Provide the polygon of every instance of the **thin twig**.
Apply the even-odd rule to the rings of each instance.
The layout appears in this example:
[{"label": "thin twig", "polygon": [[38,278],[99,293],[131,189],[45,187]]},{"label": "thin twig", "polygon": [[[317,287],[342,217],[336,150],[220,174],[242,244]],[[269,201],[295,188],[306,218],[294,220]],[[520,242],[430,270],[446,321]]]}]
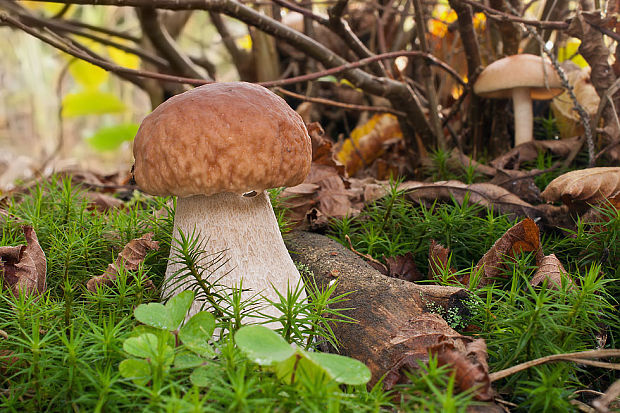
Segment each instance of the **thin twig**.
[{"label": "thin twig", "polygon": [[373,263],[374,264],[379,266],[385,270],[383,271],[387,274],[389,272],[387,266],[379,261],[375,259],[371,256],[367,254],[364,254],[358,251],[352,246],[352,242],[349,236],[345,234],[345,239],[346,239],[349,245],[350,250],[359,256]]},{"label": "thin twig", "polygon": [[140,8],[139,18],[143,31],[148,38],[155,49],[168,60],[171,66],[184,76],[196,78],[201,78],[202,76],[188,57],[179,50],[174,40],[159,19],[157,10],[152,8]]},{"label": "thin twig", "polygon": [[[582,362],[586,359],[598,358],[619,357],[620,355],[620,349],[604,349],[600,350],[592,350],[580,352],[550,355],[537,359],[525,362],[500,371],[489,374],[489,378],[491,382],[507,377],[511,375],[527,369],[531,367],[557,361],[567,361]],[[620,365],[615,364],[608,368],[620,369]]]},{"label": "thin twig", "polygon": [[354,62],[349,63],[321,71],[292,78],[259,83],[266,87],[280,86],[312,80],[325,76],[340,73],[355,68],[362,67],[379,60],[385,60],[395,58],[401,56],[419,56],[425,58],[431,63],[439,67],[451,75],[460,85],[465,86],[465,82],[453,68],[430,54],[417,51],[396,51],[377,55]]},{"label": "thin twig", "polygon": [[406,113],[387,107],[383,107],[349,104],[328,99],[312,97],[306,96],[283,89],[275,86],[274,91],[305,101],[338,107],[350,110],[365,111],[371,112],[390,113],[399,116],[404,116]]},{"label": "thin twig", "polygon": [[490,19],[498,21],[506,21],[513,22],[544,29],[566,30],[569,25],[567,22],[557,21],[545,21],[525,19],[518,16],[503,12],[492,8],[476,1],[470,0],[459,0],[470,5],[474,8],[483,12]]},{"label": "thin twig", "polygon": [[127,46],[103,37],[85,31],[72,25],[68,25],[62,20],[57,21],[55,20],[42,18],[34,15],[19,14],[20,20],[27,24],[47,27],[56,31],[66,32],[78,35],[82,37],[88,38],[104,45],[113,47],[127,53],[133,54],[143,59],[162,68],[169,68],[168,63],[160,57],[149,53],[143,50],[135,47]]}]

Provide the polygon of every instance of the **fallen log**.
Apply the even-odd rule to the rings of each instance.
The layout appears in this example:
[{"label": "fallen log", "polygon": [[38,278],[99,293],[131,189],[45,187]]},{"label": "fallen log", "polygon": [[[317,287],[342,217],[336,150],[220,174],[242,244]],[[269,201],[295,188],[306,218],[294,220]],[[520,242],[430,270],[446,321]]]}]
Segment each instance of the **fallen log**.
[{"label": "fallen log", "polygon": [[[319,287],[324,288],[331,283],[337,281],[335,295],[349,293],[348,300],[337,304],[335,308],[350,308],[342,313],[358,321],[354,323],[334,323],[332,328],[339,343],[338,353],[366,362],[372,373],[371,386],[383,376],[401,364],[404,357],[411,357],[412,351],[418,353],[420,360],[426,357],[426,348],[437,343],[444,336],[461,336],[436,315],[450,314],[453,318],[467,319],[470,313],[467,304],[470,295],[465,289],[456,287],[417,284],[383,275],[341,244],[322,235],[300,231],[288,234],[285,241],[294,261],[307,267],[314,273],[314,280]],[[445,326],[433,330],[439,323]],[[431,325],[430,330],[425,327]]]}]

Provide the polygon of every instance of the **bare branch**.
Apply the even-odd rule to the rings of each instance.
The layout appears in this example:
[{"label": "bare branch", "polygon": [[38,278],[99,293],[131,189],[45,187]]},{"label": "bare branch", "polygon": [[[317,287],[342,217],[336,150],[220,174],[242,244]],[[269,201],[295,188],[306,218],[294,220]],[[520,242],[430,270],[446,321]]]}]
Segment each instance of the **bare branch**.
[{"label": "bare branch", "polygon": [[143,32],[151,42],[154,48],[159,52],[167,59],[171,66],[184,76],[196,78],[201,78],[202,74],[196,69],[190,59],[178,49],[175,42],[166,29],[161,23],[158,18],[157,11],[152,8],[141,8],[138,13]]},{"label": "bare branch", "polygon": [[359,105],[349,104],[328,99],[312,97],[306,96],[283,89],[275,86],[274,91],[305,101],[331,106],[338,107],[349,110],[363,111],[385,113],[389,113],[398,116],[405,116],[405,113],[388,107],[382,107],[363,105]]}]

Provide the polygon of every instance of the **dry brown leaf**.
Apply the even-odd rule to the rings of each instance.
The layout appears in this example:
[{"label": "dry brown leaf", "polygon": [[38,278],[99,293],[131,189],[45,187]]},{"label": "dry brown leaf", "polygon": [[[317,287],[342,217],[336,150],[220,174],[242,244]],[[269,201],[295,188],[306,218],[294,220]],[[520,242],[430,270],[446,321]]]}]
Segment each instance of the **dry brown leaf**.
[{"label": "dry brown leaf", "polygon": [[428,349],[433,346],[441,342],[444,337],[448,337],[455,347],[460,349],[465,350],[466,344],[471,339],[460,335],[448,325],[446,321],[439,315],[431,313],[424,313],[409,321],[407,327],[401,329],[397,335],[391,338],[388,344],[391,349],[391,353],[399,358],[392,360],[392,366],[387,373],[384,380],[384,388],[388,390],[398,383],[402,383],[406,381],[405,371],[416,370],[419,366],[418,361],[424,362],[428,361]]},{"label": "dry brown leaf", "polygon": [[453,268],[449,268],[449,262],[450,250],[437,242],[432,238],[429,248],[429,264],[428,279],[433,280],[442,276],[446,270],[452,275],[456,272]]},{"label": "dry brown leaf", "polygon": [[519,169],[522,163],[535,160],[539,155],[539,151],[547,151],[561,158],[568,156],[577,146],[581,146],[583,144],[578,136],[574,138],[558,140],[532,141],[519,145],[506,153],[490,162],[493,167],[500,169]]},{"label": "dry brown leaf", "polygon": [[[505,268],[505,262],[507,258],[511,258],[522,252],[535,251],[537,256],[537,263],[542,257],[542,252],[540,246],[540,236],[538,227],[532,219],[526,218],[508,230],[503,236],[499,238],[491,248],[481,259],[475,268],[474,273],[482,271],[479,286],[483,286],[491,282],[493,278],[499,278]],[[465,276],[463,281],[466,285],[469,281],[469,276]]]},{"label": "dry brown leaf", "polygon": [[542,193],[542,198],[548,202],[556,202],[561,199],[567,206],[579,208],[585,204],[595,204],[607,199],[612,199],[620,197],[620,167],[600,167],[581,170],[577,170],[566,173],[558,177],[551,182]]},{"label": "dry brown leaf", "polygon": [[546,278],[548,281],[548,288],[558,290],[562,285],[562,278],[571,285],[569,288],[574,288],[575,284],[570,276],[566,271],[561,263],[554,253],[550,255],[545,256],[537,263],[538,268],[530,282],[533,287],[543,283]]},{"label": "dry brown leaf", "polygon": [[[581,68],[573,63],[568,71],[566,65],[563,64],[568,82],[572,86],[574,94],[577,100],[590,116],[594,116],[600,102],[600,98],[590,80],[590,68]],[[562,94],[554,98],[550,105],[556,120],[559,131],[562,138],[567,138],[583,134],[584,132],[581,118],[574,108],[573,101],[568,92],[564,91]]]},{"label": "dry brown leaf", "polygon": [[429,184],[420,182],[410,181],[405,182],[398,187],[407,191],[407,196],[411,199],[417,202],[426,201],[434,202],[436,200],[449,201],[453,198],[461,205],[468,195],[470,204],[478,204],[487,207],[492,207],[496,212],[504,214],[513,214],[517,216],[536,217],[540,216],[540,212],[530,204],[524,201],[514,194],[499,186],[488,183],[477,183],[468,185],[458,181],[450,180],[452,181],[441,181]]},{"label": "dry brown leaf", "polygon": [[87,289],[94,293],[99,285],[111,285],[118,275],[119,267],[122,267],[127,270],[133,271],[138,269],[139,265],[144,259],[148,251],[160,249],[157,241],[152,240],[153,233],[147,233],[141,237],[130,241],[119,254],[114,263],[109,264],[105,272],[100,276],[92,277],[87,283]]},{"label": "dry brown leaf", "polygon": [[438,358],[438,366],[449,365],[454,369],[455,375],[455,384],[460,392],[475,388],[474,393],[474,399],[481,401],[489,401],[493,399],[493,392],[490,381],[488,369],[486,344],[484,339],[478,339],[472,342],[467,343],[465,351],[457,349],[453,343],[449,341],[441,341],[440,343],[429,348],[429,352]]},{"label": "dry brown leaf", "polygon": [[344,179],[339,173],[336,166],[313,163],[310,172],[302,184],[283,190],[279,197],[284,207],[288,209],[286,215],[288,220],[298,226],[305,228],[321,224],[326,224],[328,218],[335,217],[340,218],[346,215],[356,215],[360,210],[353,207],[352,200],[358,199],[360,190],[348,188]]},{"label": "dry brown leaf", "polygon": [[96,210],[100,212],[104,212],[113,209],[122,207],[125,203],[123,201],[115,197],[99,192],[89,191],[84,193],[84,198],[88,201],[88,210]]},{"label": "dry brown leaf", "polygon": [[411,252],[407,252],[406,254],[389,257],[385,259],[388,270],[388,275],[392,277],[412,282],[424,279],[424,277],[415,264],[414,258]]},{"label": "dry brown leaf", "polygon": [[332,141],[324,136],[324,131],[318,122],[314,122],[307,125],[308,132],[311,139],[312,149],[312,162],[318,164],[335,167],[339,175],[344,176],[345,170],[344,165],[343,165],[335,159],[335,149]]},{"label": "dry brown leaf", "polygon": [[26,239],[26,245],[0,247],[0,272],[3,277],[3,284],[5,288],[9,288],[12,293],[17,296],[20,291],[24,291],[26,295],[38,295],[44,292],[46,287],[46,268],[47,264],[45,254],[41,248],[35,230],[30,226],[23,226],[22,229]]},{"label": "dry brown leaf", "polygon": [[529,171],[514,170],[496,169],[497,173],[489,183],[497,185],[516,195],[521,199],[531,204],[539,204],[541,201],[540,191],[534,180],[533,174],[539,172],[539,170]]}]

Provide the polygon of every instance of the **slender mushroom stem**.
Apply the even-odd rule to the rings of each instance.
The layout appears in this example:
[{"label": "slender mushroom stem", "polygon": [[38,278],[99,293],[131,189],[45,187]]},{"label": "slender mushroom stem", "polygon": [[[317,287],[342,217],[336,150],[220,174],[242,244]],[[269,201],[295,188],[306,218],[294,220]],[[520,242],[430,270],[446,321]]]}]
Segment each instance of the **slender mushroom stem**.
[{"label": "slender mushroom stem", "polygon": [[[295,288],[300,281],[300,275],[285,246],[267,193],[263,191],[251,198],[232,193],[221,193],[209,196],[199,195],[177,199],[177,207],[174,221],[173,240],[179,238],[179,231],[190,235],[195,231],[200,240],[206,242],[206,253],[201,264],[205,265],[209,259],[213,259],[212,253],[225,252],[225,261],[210,278],[209,282],[219,279],[218,283],[230,287],[237,286],[243,278],[243,288],[242,299],[246,300],[259,293],[275,302],[279,300],[274,288],[286,297],[287,288]],[[178,277],[171,278],[182,266],[171,259],[166,270],[166,281],[163,293],[164,297],[172,295],[179,281]],[[280,312],[273,306],[266,306],[261,312],[274,316],[281,316]],[[195,300],[190,311],[190,315],[200,311],[203,301]],[[268,324],[272,329],[280,326]],[[171,256],[174,252],[175,248],[171,248]]]},{"label": "slender mushroom stem", "polygon": [[512,90],[512,95],[514,114],[515,138],[515,146],[522,144],[533,140],[533,118],[532,101],[529,87],[517,87]]}]

